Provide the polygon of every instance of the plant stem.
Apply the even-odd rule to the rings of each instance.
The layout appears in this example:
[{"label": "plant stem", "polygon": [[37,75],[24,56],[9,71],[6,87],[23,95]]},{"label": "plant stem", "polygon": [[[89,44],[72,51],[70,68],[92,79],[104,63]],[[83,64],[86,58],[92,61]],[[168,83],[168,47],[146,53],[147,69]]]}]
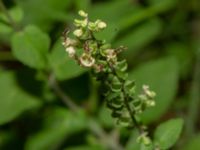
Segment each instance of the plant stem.
[{"label": "plant stem", "polygon": [[[97,135],[100,140],[108,149],[115,150],[123,150],[123,148],[119,143],[118,141],[117,141],[113,138],[108,135],[101,127],[96,120],[94,120],[91,116],[89,119],[89,127],[90,131],[91,131],[96,135]],[[49,83],[51,87],[54,91],[57,96],[65,103],[65,105],[69,107],[73,112],[77,112],[81,110],[83,108],[81,108],[74,103],[72,101],[62,90],[58,83],[57,82],[54,75],[50,75],[49,78]]]},{"label": "plant stem", "polygon": [[59,85],[57,81],[56,80],[54,75],[50,75],[49,80],[50,85],[51,87],[54,91],[61,99],[72,111],[77,112],[80,108],[74,103],[73,102],[62,90]]},{"label": "plant stem", "polygon": [[13,27],[14,30],[17,30],[17,25],[12,17],[9,13],[2,0],[0,0],[0,8],[7,18],[8,20],[9,25]]},{"label": "plant stem", "polygon": [[108,149],[115,150],[123,150],[123,148],[116,140],[115,142],[115,138],[109,136],[99,125],[94,119],[91,119],[89,123],[89,127],[92,132],[97,135],[103,144],[107,146]]},{"label": "plant stem", "polygon": [[139,131],[141,135],[143,132],[144,134],[144,129],[142,127],[136,119],[134,113],[131,109],[127,95],[124,100],[124,102],[128,111],[130,116],[133,123]]}]

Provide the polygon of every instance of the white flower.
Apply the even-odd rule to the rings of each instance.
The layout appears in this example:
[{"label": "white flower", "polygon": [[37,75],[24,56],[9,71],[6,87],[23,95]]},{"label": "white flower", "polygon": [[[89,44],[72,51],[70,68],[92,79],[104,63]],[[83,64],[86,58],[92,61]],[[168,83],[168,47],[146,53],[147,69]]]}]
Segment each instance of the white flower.
[{"label": "white flower", "polygon": [[81,9],[78,13],[79,15],[83,17],[87,17],[89,15],[87,13],[82,10]]},{"label": "white flower", "polygon": [[87,67],[92,67],[94,65],[95,61],[95,59],[91,56],[85,53],[84,52],[80,58],[80,62],[82,66]]},{"label": "white flower", "polygon": [[83,33],[82,29],[76,29],[73,33],[75,36],[80,37],[84,34]]},{"label": "white flower", "polygon": [[70,46],[72,46],[76,45],[76,41],[74,39],[66,38],[64,42],[62,42],[62,45],[66,48]]},{"label": "white flower", "polygon": [[76,52],[74,47],[72,46],[70,46],[66,48],[66,52],[68,53],[69,57],[74,57],[74,56]]}]

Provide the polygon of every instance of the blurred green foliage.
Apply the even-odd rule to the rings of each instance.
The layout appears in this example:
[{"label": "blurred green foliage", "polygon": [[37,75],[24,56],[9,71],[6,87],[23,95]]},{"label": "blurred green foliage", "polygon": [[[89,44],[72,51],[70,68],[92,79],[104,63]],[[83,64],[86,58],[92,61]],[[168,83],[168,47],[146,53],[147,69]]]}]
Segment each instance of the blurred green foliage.
[{"label": "blurred green foliage", "polygon": [[[136,81],[136,85],[140,88],[142,84],[149,84],[157,94],[155,107],[148,110],[142,115],[142,121],[150,126],[150,134],[158,143],[162,143],[162,149],[191,150],[200,149],[199,141],[200,121],[199,117],[200,111],[200,0],[90,0],[0,0],[0,149],[5,150],[55,150],[59,149],[72,150],[93,150],[118,149],[133,150],[148,149],[136,143],[137,132],[115,126],[114,120],[110,116],[110,111],[106,108],[101,95],[101,86],[92,79],[88,70],[83,69],[69,59],[61,44],[61,36],[65,28],[72,29],[72,22],[79,8],[87,11],[92,19],[103,19],[109,27],[96,37],[110,41],[116,47],[122,45],[127,46],[121,57],[125,57],[128,61],[130,78]],[[75,114],[65,104],[68,97],[83,110]],[[183,118],[185,124],[181,137],[175,146],[171,147],[177,139],[182,126],[182,120],[174,119],[160,124],[161,121],[176,117]],[[63,93],[58,93],[59,88]]]}]

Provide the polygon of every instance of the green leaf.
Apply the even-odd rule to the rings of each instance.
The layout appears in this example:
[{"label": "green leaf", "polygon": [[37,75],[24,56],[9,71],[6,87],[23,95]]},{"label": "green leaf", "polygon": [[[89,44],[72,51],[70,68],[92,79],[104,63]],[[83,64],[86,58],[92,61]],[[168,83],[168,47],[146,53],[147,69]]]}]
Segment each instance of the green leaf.
[{"label": "green leaf", "polygon": [[0,125],[7,123],[11,121],[27,110],[29,110],[37,107],[41,105],[40,104],[39,98],[37,98],[29,94],[22,90],[16,82],[15,75],[13,72],[1,72],[0,75]]},{"label": "green leaf", "polygon": [[123,18],[122,19],[119,26],[120,26],[121,29],[126,29],[138,23],[148,19],[149,18],[155,17],[158,14],[160,14],[171,9],[175,6],[176,6],[177,0],[158,0],[161,2],[156,2],[155,4],[151,6],[146,8],[140,9],[134,13],[130,13],[128,14]]},{"label": "green leaf", "polygon": [[155,19],[155,18],[153,19],[148,21],[144,23],[139,26],[134,28],[134,29],[129,31],[128,34],[117,40],[116,43],[113,43],[117,46],[120,46],[121,44],[125,45],[128,49],[129,50],[124,51],[125,56],[128,57],[132,56],[131,57],[135,54],[142,48],[147,45],[155,39],[162,30],[162,23],[159,19]]},{"label": "green leaf", "polygon": [[109,128],[114,126],[115,122],[111,115],[111,110],[107,107],[104,105],[103,104],[99,110],[98,116],[99,120],[100,123],[104,126]]},{"label": "green leaf", "polygon": [[13,30],[14,29],[10,26],[0,22],[0,33],[3,34],[11,33]]},{"label": "green leaf", "polygon": [[[129,14],[133,14],[138,9],[138,5],[129,5],[132,4],[128,1],[114,0],[116,1],[109,1],[98,3],[97,3],[91,7],[90,11],[87,13],[89,13],[91,18],[94,19],[96,19],[97,16],[101,19],[107,22],[108,24],[113,23],[118,24],[122,17],[123,18],[125,17]],[[109,14],[110,14],[112,15],[108,15]],[[112,14],[111,13],[112,11]]]},{"label": "green leaf", "polygon": [[91,2],[91,0],[74,0],[75,5],[77,10],[82,10],[87,11],[89,9]]},{"label": "green leaf", "polygon": [[[88,11],[90,15],[91,20],[95,20],[97,17],[106,22],[107,23],[107,27],[102,33],[98,33],[97,37],[100,38],[104,39],[110,42],[114,40],[119,31],[119,27],[118,25],[121,19],[122,18],[123,18],[129,14],[131,14],[138,10],[137,5],[132,5],[131,2],[127,1],[123,1],[117,0],[115,1],[109,1],[98,3],[92,6],[90,10]],[[113,14],[111,15],[107,15],[111,13]]]},{"label": "green leaf", "polygon": [[37,0],[25,0],[27,1],[16,0],[18,5],[22,8],[24,12],[27,12],[24,14],[24,18],[23,23],[26,24],[34,24],[38,26],[42,29],[45,30],[49,30],[52,26],[52,24],[56,21],[66,21],[67,15],[66,11],[71,5],[72,0],[64,0],[66,1],[60,0]]},{"label": "green leaf", "polygon": [[28,150],[34,150],[55,149],[62,143],[64,139],[73,134],[81,131],[87,127],[87,123],[85,114],[82,112],[75,113],[71,112],[66,109],[62,108],[54,108],[56,109],[51,109],[46,115],[44,121],[43,129],[40,130],[29,138],[25,145],[25,149]]},{"label": "green leaf", "polygon": [[113,40],[116,36],[118,32],[116,29],[117,27],[115,23],[111,23],[107,24],[106,22],[107,26],[105,29],[100,32],[95,33],[95,37],[98,39],[106,40],[108,42],[114,41]]},{"label": "green leaf", "polygon": [[190,48],[186,43],[178,42],[174,42],[172,43],[168,43],[166,49],[167,54],[172,56],[176,57],[176,58],[178,61],[180,68],[180,76],[183,78],[187,78],[188,74],[191,72],[191,68],[193,64],[193,53],[189,50]]},{"label": "green leaf", "polygon": [[32,68],[39,69],[43,69],[47,67],[47,56],[50,43],[50,39],[49,39],[48,35],[43,32],[38,28],[35,26],[27,26],[24,30],[16,33],[12,38],[12,47],[13,55],[20,61],[24,64]]},{"label": "green leaf", "polygon": [[176,59],[175,59],[171,57],[166,57],[168,58],[164,58],[157,60],[148,62],[140,66],[129,74],[130,79],[136,81],[136,87],[137,85],[136,92],[140,94],[141,86],[145,84],[149,85],[151,90],[155,91],[157,95],[156,96],[155,98],[156,106],[149,108],[141,115],[142,119],[143,122],[148,123],[152,122],[160,118],[168,109],[176,94],[177,90],[179,73],[179,67],[178,67]]},{"label": "green leaf", "polygon": [[188,141],[187,140],[187,144],[183,145],[185,146],[180,149],[181,150],[196,150],[200,149],[200,141],[199,143],[200,139],[200,134],[199,134],[195,136]]},{"label": "green leaf", "polygon": [[73,78],[79,76],[87,71],[87,70],[80,67],[73,59],[69,57],[61,43],[62,43],[61,40],[58,40],[54,46],[52,51],[49,57],[49,61],[52,69],[54,73],[59,80],[65,80]]},{"label": "green leaf", "polygon": [[181,133],[183,126],[183,119],[172,119],[159,125],[156,130],[154,136],[154,141],[157,146],[161,149],[167,150],[168,149],[174,145],[178,139]]}]

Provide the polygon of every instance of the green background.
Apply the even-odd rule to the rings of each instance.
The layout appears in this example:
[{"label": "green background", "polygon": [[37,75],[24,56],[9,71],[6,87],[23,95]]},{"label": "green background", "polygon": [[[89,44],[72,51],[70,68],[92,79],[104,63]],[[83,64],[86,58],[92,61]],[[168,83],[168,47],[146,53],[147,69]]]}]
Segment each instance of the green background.
[{"label": "green background", "polygon": [[[90,20],[102,19],[109,26],[100,34],[96,36],[100,39],[105,39],[115,47],[122,45],[129,48],[119,56],[127,59],[129,66],[129,78],[136,81],[137,90],[144,84],[148,84],[157,93],[156,100],[156,106],[144,112],[141,117],[143,122],[149,125],[150,135],[158,142],[162,143],[164,150],[167,146],[175,150],[200,150],[200,108],[200,0],[194,0],[0,0],[0,150],[61,150],[101,150],[112,149],[117,150],[120,146],[127,150],[138,150],[142,149],[135,141],[136,131],[122,128],[116,125],[110,115],[110,111],[105,106],[101,94],[101,86],[91,76],[88,70],[80,67],[68,57],[61,43],[61,36],[65,28],[73,29],[73,19],[77,17],[78,10],[82,9],[89,13]],[[65,101],[57,95],[51,82],[52,77],[68,97],[82,109],[79,113],[74,113],[65,105]],[[156,129],[157,126],[171,118],[182,118],[184,122],[183,132],[179,133],[180,120],[173,120]],[[180,138],[172,148],[172,144],[177,138],[174,133],[180,134]],[[171,137],[171,143],[163,142],[161,137],[166,138]],[[172,132],[165,133],[166,129]]]}]

